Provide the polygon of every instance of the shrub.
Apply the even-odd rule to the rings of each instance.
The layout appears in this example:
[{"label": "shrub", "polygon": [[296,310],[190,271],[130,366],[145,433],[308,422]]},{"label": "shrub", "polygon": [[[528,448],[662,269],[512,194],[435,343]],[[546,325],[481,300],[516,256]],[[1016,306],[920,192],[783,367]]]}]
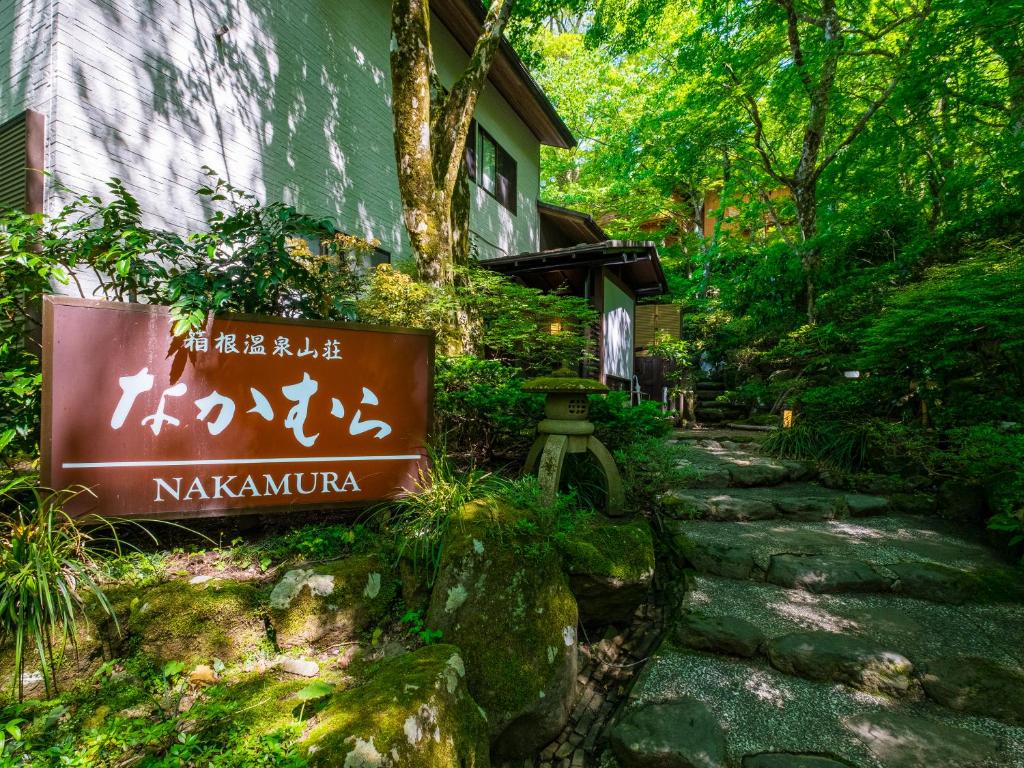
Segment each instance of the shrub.
[{"label": "shrub", "polygon": [[497,360],[486,360],[470,356],[438,357],[435,369],[435,432],[451,452],[470,456],[480,461],[491,462],[498,452],[518,458],[524,455],[532,440],[536,424],[543,416],[543,396],[522,392],[523,378],[520,371]]},{"label": "shrub", "polygon": [[987,421],[1024,419],[1024,408],[1018,399],[1008,394],[1024,391],[1024,305],[1019,298],[1024,294],[1024,243],[993,243],[957,263],[930,268],[921,282],[891,292],[883,308],[864,333],[862,341],[861,367],[878,377],[890,377],[900,397],[920,402],[929,421],[946,428]]},{"label": "shrub", "polygon": [[101,611],[114,618],[110,604],[96,581],[100,568],[93,548],[94,540],[63,511],[64,505],[81,493],[89,493],[85,488],[56,491],[29,487],[27,499],[13,494],[24,489],[24,483],[14,483],[0,490],[0,494],[14,503],[14,511],[0,517],[0,644],[10,642],[15,650],[12,688],[21,700],[23,692],[22,677],[27,653],[36,653],[48,695],[56,690],[55,662],[70,647],[77,652],[77,624],[83,613],[83,591],[92,595]]},{"label": "shrub", "polygon": [[663,438],[647,437],[614,450],[614,457],[622,477],[627,504],[630,508],[649,511],[658,510],[662,496],[671,489],[689,487],[694,476],[693,471],[688,465],[680,466],[680,460],[685,457],[685,446],[666,442]]},{"label": "shrub", "polygon": [[660,404],[650,401],[642,401],[639,405],[631,406],[629,392],[612,392],[604,396],[595,395],[589,396],[590,420],[595,423],[596,435],[611,452],[648,438],[666,437],[672,430],[672,420],[661,408]]}]

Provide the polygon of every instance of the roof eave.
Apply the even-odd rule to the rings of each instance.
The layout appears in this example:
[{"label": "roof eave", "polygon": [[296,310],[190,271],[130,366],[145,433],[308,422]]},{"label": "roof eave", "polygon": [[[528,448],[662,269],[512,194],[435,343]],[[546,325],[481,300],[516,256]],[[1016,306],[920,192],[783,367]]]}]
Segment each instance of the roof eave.
[{"label": "roof eave", "polygon": [[[544,92],[529,73],[522,61],[504,37],[500,44],[498,57],[492,65],[489,80],[542,144],[563,148],[576,147],[576,140]],[[486,10],[478,0],[434,0],[431,5],[433,11],[467,54],[471,54],[486,17]],[[524,88],[527,96],[537,106],[538,114],[531,115],[513,92],[516,82]],[[508,77],[503,77],[501,63],[509,69]]]}]

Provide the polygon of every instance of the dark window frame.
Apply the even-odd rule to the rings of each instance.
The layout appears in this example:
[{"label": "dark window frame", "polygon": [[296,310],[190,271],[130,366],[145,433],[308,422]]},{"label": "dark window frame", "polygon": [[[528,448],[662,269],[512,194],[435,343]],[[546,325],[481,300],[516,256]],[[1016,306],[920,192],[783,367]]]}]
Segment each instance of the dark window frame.
[{"label": "dark window frame", "polygon": [[[464,158],[468,175],[471,180],[513,215],[517,215],[518,169],[517,161],[497,140],[493,135],[473,120],[467,138]],[[489,189],[484,185],[483,146],[484,140],[495,148],[494,189]]]}]

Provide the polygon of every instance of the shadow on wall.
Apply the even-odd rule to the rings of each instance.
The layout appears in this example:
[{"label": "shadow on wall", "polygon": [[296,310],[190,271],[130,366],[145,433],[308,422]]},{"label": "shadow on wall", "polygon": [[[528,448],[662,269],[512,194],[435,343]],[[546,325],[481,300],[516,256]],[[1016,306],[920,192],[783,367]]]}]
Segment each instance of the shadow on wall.
[{"label": "shadow on wall", "polygon": [[5,122],[28,108],[33,108],[45,112],[48,56],[51,37],[52,23],[49,0],[14,0],[0,4],[0,123]]},{"label": "shadow on wall", "polygon": [[98,192],[109,176],[122,177],[148,213],[165,226],[180,229],[199,227],[209,214],[193,191],[204,182],[200,169],[208,164],[233,183],[268,201],[282,200],[312,215],[330,217],[350,233],[377,239],[390,251],[402,250],[389,95],[387,3],[351,4],[304,0],[283,3],[272,0],[180,0],[176,2],[91,0],[68,5],[73,18],[62,33],[61,42],[69,47],[70,82],[58,80],[59,115],[54,166],[59,180],[74,191]]}]

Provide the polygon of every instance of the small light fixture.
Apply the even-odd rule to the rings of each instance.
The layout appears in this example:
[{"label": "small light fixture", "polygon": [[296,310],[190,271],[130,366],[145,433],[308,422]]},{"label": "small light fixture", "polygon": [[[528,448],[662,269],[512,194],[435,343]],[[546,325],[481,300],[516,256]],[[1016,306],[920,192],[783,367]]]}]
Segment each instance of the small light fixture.
[{"label": "small light fixture", "polygon": [[848,370],[843,372],[843,376],[847,379],[859,379],[862,373],[858,370]]},{"label": "small light fixture", "polygon": [[794,410],[791,408],[787,408],[783,410],[783,428],[789,429],[793,427],[794,417]]},{"label": "small light fixture", "polygon": [[560,320],[556,320],[551,322],[549,327],[549,331],[551,335],[556,335],[562,332],[562,324]]}]

